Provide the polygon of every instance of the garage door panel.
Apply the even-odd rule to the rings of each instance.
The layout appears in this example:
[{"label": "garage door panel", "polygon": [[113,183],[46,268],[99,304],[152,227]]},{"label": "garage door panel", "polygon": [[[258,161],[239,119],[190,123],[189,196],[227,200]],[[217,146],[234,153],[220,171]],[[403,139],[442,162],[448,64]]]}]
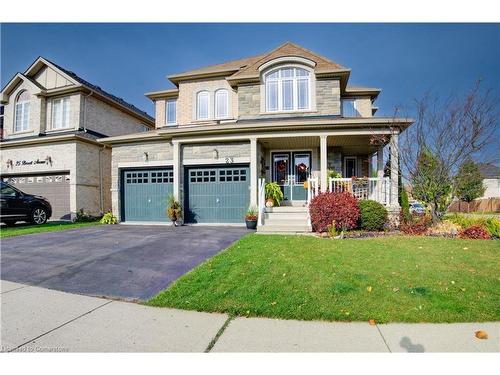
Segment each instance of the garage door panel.
[{"label": "garage door panel", "polygon": [[28,194],[43,196],[48,200],[52,207],[52,220],[71,220],[70,207],[70,177],[69,173],[60,173],[58,174],[21,175],[5,177],[4,181],[8,182],[20,190]]},{"label": "garage door panel", "polygon": [[249,168],[245,166],[241,167],[214,167],[205,168],[192,168],[187,171],[186,183],[185,206],[187,208],[186,221],[192,223],[242,223],[249,203]]},{"label": "garage door panel", "polygon": [[169,220],[166,212],[168,205],[168,196],[173,193],[173,173],[171,169],[153,169],[149,170],[125,170],[122,177],[123,195],[123,221],[160,221],[165,222]]}]

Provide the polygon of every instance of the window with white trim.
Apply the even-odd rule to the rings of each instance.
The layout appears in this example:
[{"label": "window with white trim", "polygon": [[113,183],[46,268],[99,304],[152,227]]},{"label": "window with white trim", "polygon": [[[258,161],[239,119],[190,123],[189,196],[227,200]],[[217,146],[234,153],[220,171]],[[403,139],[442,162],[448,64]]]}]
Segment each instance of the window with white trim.
[{"label": "window with white trim", "polygon": [[65,98],[54,99],[52,102],[52,129],[62,129],[70,127],[70,97],[63,97]]},{"label": "window with white trim", "polygon": [[25,90],[18,96],[15,107],[15,113],[14,132],[21,132],[29,130],[30,105],[30,96],[29,92]]},{"label": "window with white trim", "polygon": [[202,91],[197,94],[196,107],[196,118],[199,120],[205,120],[209,118],[209,92],[207,91]]},{"label": "window with white trim", "polygon": [[354,99],[343,99],[342,102],[342,116],[345,117],[360,117],[360,115],[356,107],[356,100]]},{"label": "window with white trim", "polygon": [[228,90],[224,89],[221,89],[216,91],[215,96],[215,117],[219,119],[226,118],[228,117],[229,107],[229,95]]},{"label": "window with white trim", "polygon": [[311,104],[310,75],[309,71],[301,68],[291,67],[285,67],[267,73],[264,77],[265,81],[266,109],[267,112],[296,111],[310,110]]},{"label": "window with white trim", "polygon": [[171,99],[166,101],[166,121],[167,125],[175,125],[176,123],[176,106],[177,100],[175,99]]}]

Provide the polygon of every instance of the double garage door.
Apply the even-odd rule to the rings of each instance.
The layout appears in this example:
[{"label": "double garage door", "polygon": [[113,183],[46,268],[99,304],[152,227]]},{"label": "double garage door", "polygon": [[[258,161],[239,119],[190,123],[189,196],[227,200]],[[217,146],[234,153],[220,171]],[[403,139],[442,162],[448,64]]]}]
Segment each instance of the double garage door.
[{"label": "double garage door", "polygon": [[71,220],[70,205],[70,177],[69,173],[59,173],[56,174],[19,175],[4,177],[3,180],[25,193],[42,196],[46,198],[52,206],[52,213],[51,220]]},{"label": "double garage door", "polygon": [[[186,167],[184,171],[184,218],[186,223],[242,223],[249,203],[249,166],[211,166],[209,167]],[[173,193],[173,172],[171,168],[155,169],[123,170],[122,175],[122,221],[169,221],[166,215],[168,195]]]}]

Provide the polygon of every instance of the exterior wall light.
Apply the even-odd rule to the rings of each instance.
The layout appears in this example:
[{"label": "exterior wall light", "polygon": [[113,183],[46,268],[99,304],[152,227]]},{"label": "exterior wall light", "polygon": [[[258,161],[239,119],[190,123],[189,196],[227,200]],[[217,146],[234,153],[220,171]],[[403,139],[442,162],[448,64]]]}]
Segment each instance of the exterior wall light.
[{"label": "exterior wall light", "polygon": [[217,159],[219,158],[219,154],[217,149],[213,149],[213,159]]},{"label": "exterior wall light", "polygon": [[148,152],[144,152],[144,159],[146,162],[150,159],[149,158]]},{"label": "exterior wall light", "polygon": [[45,161],[47,164],[52,165],[52,160],[51,156],[46,156]]}]

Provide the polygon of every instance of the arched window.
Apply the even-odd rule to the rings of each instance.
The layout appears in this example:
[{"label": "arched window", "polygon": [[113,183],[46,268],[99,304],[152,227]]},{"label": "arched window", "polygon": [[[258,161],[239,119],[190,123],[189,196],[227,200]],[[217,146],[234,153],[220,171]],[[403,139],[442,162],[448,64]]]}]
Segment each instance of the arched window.
[{"label": "arched window", "polygon": [[228,90],[224,89],[221,89],[216,91],[215,96],[215,117],[219,119],[228,117],[229,105],[229,97]]},{"label": "arched window", "polygon": [[306,110],[310,109],[310,72],[304,69],[293,67],[286,67],[271,71],[264,76],[265,80],[266,96],[266,111],[271,112]]},{"label": "arched window", "polygon": [[30,103],[30,99],[31,99],[30,95],[28,91],[24,90],[19,95],[16,101],[15,110],[15,115],[14,132],[20,132],[29,130]]},{"label": "arched window", "polygon": [[209,92],[207,91],[202,91],[197,94],[197,109],[196,111],[198,120],[204,120],[209,118]]}]

